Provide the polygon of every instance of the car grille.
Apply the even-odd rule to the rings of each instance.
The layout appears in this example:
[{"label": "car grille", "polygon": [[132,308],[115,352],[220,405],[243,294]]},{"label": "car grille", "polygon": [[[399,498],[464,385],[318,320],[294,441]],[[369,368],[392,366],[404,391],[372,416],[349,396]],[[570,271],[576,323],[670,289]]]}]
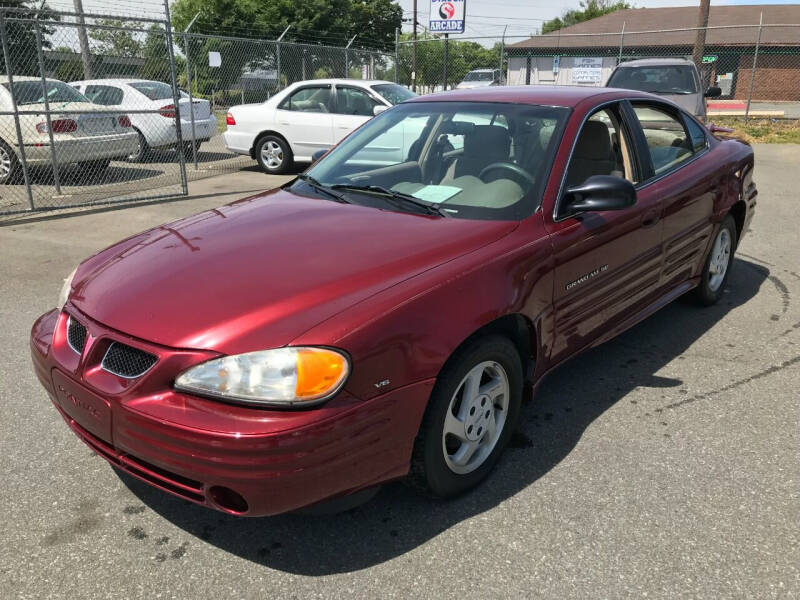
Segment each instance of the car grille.
[{"label": "car grille", "polygon": [[157,357],[151,354],[118,342],[113,342],[108,349],[102,361],[102,368],[111,373],[126,378],[135,378],[141,376],[153,366],[157,362]]},{"label": "car grille", "polygon": [[70,347],[78,354],[82,354],[85,347],[87,335],[87,330],[85,326],[70,316],[68,319],[67,330],[67,340]]}]

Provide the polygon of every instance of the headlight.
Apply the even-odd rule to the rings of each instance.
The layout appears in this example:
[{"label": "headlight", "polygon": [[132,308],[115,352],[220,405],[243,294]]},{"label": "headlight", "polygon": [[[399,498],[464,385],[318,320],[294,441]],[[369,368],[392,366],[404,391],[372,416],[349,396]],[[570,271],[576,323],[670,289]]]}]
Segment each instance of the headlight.
[{"label": "headlight", "polygon": [[175,382],[175,389],[236,402],[273,406],[300,406],[329,398],[341,389],[349,373],[349,361],[342,353],[330,349],[310,347],[288,347],[223,357],[196,366],[179,375]]},{"label": "headlight", "polygon": [[77,268],[77,266],[67,277],[64,281],[63,285],[60,292],[58,299],[57,309],[61,311],[66,303],[72,290],[72,284]]}]

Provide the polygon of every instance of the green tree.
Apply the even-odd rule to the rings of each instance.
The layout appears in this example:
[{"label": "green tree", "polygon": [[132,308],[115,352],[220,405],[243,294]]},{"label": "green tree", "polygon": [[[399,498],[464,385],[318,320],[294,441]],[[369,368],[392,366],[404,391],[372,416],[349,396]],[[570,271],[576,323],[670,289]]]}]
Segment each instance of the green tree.
[{"label": "green tree", "polygon": [[[142,49],[143,63],[139,70],[139,76],[144,79],[160,81],[171,84],[171,74],[167,57],[166,35],[163,26],[154,23],[148,30]],[[185,58],[175,54],[176,75],[185,77]]]},{"label": "green tree", "polygon": [[71,48],[66,46],[59,46],[54,49],[52,53],[60,55],[57,60],[54,56],[51,65],[55,63],[54,77],[59,80],[67,82],[83,79],[84,74],[83,65],[80,55]]},{"label": "green tree", "polygon": [[611,13],[621,10],[633,8],[628,2],[621,0],[581,0],[580,5],[580,9],[573,9],[567,10],[559,17],[544,22],[540,33],[544,34],[552,32]]},{"label": "green tree", "polygon": [[141,55],[143,45],[141,41],[137,39],[131,28],[135,28],[139,24],[116,19],[99,19],[96,24],[104,27],[100,28],[89,28],[89,36],[95,43],[95,53],[119,57],[137,57]]},{"label": "green tree", "polygon": [[[42,46],[43,50],[49,50],[53,44],[47,38],[55,30],[46,24],[58,20],[44,1],[40,3],[26,0],[0,0],[0,8],[7,8],[24,9],[20,12],[15,12],[12,20],[6,20],[7,45],[13,75],[39,75],[39,68],[37,52],[37,41],[36,30],[30,20],[38,18],[41,22]],[[6,65],[4,60],[0,60],[0,73],[6,74]]]}]

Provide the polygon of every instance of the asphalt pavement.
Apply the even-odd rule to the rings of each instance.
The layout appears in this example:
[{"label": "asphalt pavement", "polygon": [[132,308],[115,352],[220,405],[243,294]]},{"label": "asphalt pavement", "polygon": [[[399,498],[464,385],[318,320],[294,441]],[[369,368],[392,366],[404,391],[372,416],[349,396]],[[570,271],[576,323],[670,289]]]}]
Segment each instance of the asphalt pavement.
[{"label": "asphalt pavement", "polygon": [[[34,318],[54,305],[63,278],[84,256],[143,228],[222,203],[220,193],[236,189],[238,174],[203,180],[191,200],[0,226],[0,407],[0,466],[4,479],[0,492],[4,512],[0,537],[0,598],[493,598],[800,598],[800,246],[797,186],[800,146],[756,146],[759,211],[738,252],[725,296],[718,306],[702,309],[680,299],[616,339],[571,361],[547,379],[534,402],[524,407],[521,426],[495,472],[478,489],[452,502],[423,499],[400,484],[387,485],[372,501],[348,513],[332,516],[289,515],[262,519],[239,519],[196,507],[118,474],[71,434],[36,381],[29,359],[28,333]],[[252,179],[268,188],[280,179]],[[226,199],[249,192],[242,187]]]}]

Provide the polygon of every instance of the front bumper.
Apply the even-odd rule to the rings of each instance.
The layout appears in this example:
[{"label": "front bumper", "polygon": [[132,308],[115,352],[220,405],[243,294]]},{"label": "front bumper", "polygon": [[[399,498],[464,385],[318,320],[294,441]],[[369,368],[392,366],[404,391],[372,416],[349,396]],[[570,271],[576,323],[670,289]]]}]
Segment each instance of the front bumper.
[{"label": "front bumper", "polygon": [[[279,411],[233,405],[179,393],[172,389],[172,380],[183,369],[213,357],[215,353],[167,349],[125,336],[93,321],[68,305],[67,310],[87,328],[86,346],[80,355],[66,343],[67,312],[50,311],[37,320],[31,332],[31,351],[36,374],[62,416],[75,433],[98,454],[121,469],[161,489],[195,503],[234,514],[254,516],[279,514],[406,475],[413,443],[434,381],[416,383],[364,402],[343,392],[326,404],[310,410]],[[138,380],[126,380],[103,370],[98,363],[112,341],[122,342],[158,356],[158,363]],[[230,490],[245,504],[230,503]]]}]

